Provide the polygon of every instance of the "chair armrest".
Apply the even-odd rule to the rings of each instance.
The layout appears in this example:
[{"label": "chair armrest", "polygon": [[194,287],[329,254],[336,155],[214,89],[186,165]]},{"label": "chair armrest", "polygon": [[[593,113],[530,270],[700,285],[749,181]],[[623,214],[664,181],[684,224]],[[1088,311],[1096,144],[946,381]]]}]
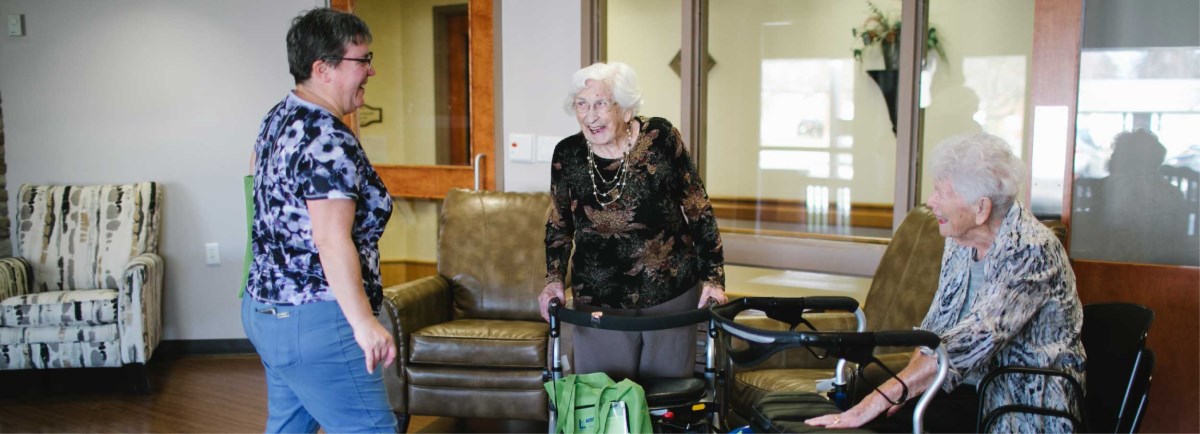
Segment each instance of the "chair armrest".
[{"label": "chair armrest", "polygon": [[23,258],[15,257],[4,257],[0,259],[0,301],[15,296],[28,294],[33,285],[32,279],[33,275],[31,266]]},{"label": "chair armrest", "polygon": [[384,289],[384,302],[382,308],[386,310],[393,323],[390,328],[395,331],[406,335],[431,325],[450,321],[450,294],[450,281],[439,275],[433,275]]},{"label": "chair armrest", "polygon": [[450,282],[440,275],[434,275],[383,289],[384,295],[378,319],[393,336],[397,351],[396,361],[391,368],[383,370],[384,383],[392,410],[397,413],[408,414],[407,399],[407,384],[405,372],[411,350],[408,344],[411,333],[429,326],[450,320]]},{"label": "chair armrest", "polygon": [[[773,355],[761,363],[752,367],[739,369],[822,369],[833,370],[837,360],[831,357],[819,359],[806,349],[791,349]],[[856,320],[854,315],[846,313],[817,313],[804,316],[818,331],[853,331],[856,327]],[[761,316],[741,316],[736,321],[759,329],[783,331],[787,329],[787,325],[781,322]],[[801,325],[796,330],[806,330],[805,326]]]},{"label": "chair armrest", "polygon": [[163,280],[164,262],[160,256],[154,253],[144,253],[134,258],[126,265],[122,279],[119,283],[118,306],[117,314],[122,364],[139,363],[146,363],[161,340],[162,284]]}]

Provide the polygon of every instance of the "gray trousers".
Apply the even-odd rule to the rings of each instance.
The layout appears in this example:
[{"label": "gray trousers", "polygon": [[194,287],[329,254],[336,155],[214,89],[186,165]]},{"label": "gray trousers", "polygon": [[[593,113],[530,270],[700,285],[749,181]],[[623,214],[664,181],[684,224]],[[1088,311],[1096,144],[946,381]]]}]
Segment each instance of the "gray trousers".
[{"label": "gray trousers", "polygon": [[[634,380],[663,377],[668,378],[691,377],[695,369],[696,339],[697,325],[690,325],[672,329],[641,332],[626,332],[594,329],[586,327],[574,327],[573,351],[575,372],[580,374],[598,372],[604,372],[616,382],[626,378]],[[577,310],[585,312],[603,311],[605,315],[624,316],[650,316],[675,313],[696,309],[700,294],[700,284],[685,293],[664,303],[644,309],[613,309],[579,304],[573,307]]]}]

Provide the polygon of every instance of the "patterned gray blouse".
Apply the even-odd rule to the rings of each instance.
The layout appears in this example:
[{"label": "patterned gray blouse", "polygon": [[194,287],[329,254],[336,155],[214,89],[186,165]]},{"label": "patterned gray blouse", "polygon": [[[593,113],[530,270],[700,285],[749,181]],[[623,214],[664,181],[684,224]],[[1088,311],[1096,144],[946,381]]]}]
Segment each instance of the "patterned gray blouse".
[{"label": "patterned gray blouse", "polygon": [[[1083,317],[1076,290],[1075,278],[1064,248],[1053,233],[1018,203],[1014,203],[1005,218],[992,247],[984,258],[984,282],[967,314],[959,321],[959,313],[965,301],[968,273],[974,249],[961,246],[950,239],[946,240],[938,291],[921,327],[939,334],[950,357],[951,369],[943,388],[948,392],[967,379],[977,383],[990,369],[1002,366],[1020,366],[1057,369],[1068,372],[1082,383],[1084,379],[1085,355],[1080,336]],[[1062,382],[1024,375],[1010,375],[1000,379],[988,389],[988,409],[1007,404],[1019,403],[1045,405],[1063,408],[1074,401]],[[1066,432],[1071,430],[1070,423],[1060,418],[1050,418],[1027,414],[1012,414],[1001,419],[993,428],[998,432]]]},{"label": "patterned gray blouse", "polygon": [[296,305],[324,301],[337,301],[327,281],[313,237],[307,201],[322,199],[352,199],[356,205],[351,236],[360,257],[364,289],[373,310],[377,311],[382,300],[378,242],[392,211],[392,200],[379,176],[373,169],[364,151],[351,131],[341,120],[321,107],[306,101],[289,92],[286,98],[274,107],[264,119],[255,146],[255,169],[253,193],[255,211],[251,236],[253,258],[249,269],[247,293],[256,300],[274,305]]}]

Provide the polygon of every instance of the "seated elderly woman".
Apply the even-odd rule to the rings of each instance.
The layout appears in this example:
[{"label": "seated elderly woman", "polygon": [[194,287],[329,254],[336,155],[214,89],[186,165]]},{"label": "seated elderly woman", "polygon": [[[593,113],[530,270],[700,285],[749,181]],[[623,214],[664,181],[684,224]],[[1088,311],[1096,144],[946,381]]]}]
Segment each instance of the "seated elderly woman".
[{"label": "seated elderly woman", "polygon": [[[1081,340],[1082,310],[1076,291],[1075,278],[1064,249],[1052,232],[1016,201],[1025,168],[1004,140],[986,133],[951,137],[935,148],[932,164],[935,189],[926,202],[938,219],[940,234],[947,236],[937,292],[921,328],[938,333],[950,357],[951,367],[944,385],[925,414],[926,428],[935,432],[973,432],[979,403],[976,385],[989,370],[1001,366],[1024,366],[1062,370],[1083,382],[1085,355]],[[902,385],[894,378],[841,415],[827,415],[807,420],[807,424],[839,428],[866,426],[881,431],[908,431],[913,402],[892,404],[901,399]],[[988,405],[1036,401],[1069,405],[1075,400],[1060,383],[1027,376],[1006,376],[988,390]],[[916,396],[927,388],[936,374],[936,359],[925,349],[915,352],[908,366],[896,375],[908,386],[907,397]],[[1067,420],[1027,414],[1009,414],[993,427],[1001,432],[1064,432],[1072,430]]]},{"label": "seated elderly woman", "polygon": [[[538,298],[544,319],[549,300],[563,297],[568,263],[572,264],[570,275],[576,310],[623,316],[650,316],[696,309],[710,300],[725,303],[722,243],[713,211],[698,172],[678,131],[664,118],[637,116],[643,102],[636,74],[628,65],[616,63],[598,63],[577,71],[572,78],[565,107],[575,117],[582,131],[557,143],[552,159],[551,186],[553,205],[546,227],[547,285]],[[689,377],[694,369],[695,327],[686,326],[674,329],[633,333],[576,327],[574,341],[575,373],[604,372],[614,378]]]}]

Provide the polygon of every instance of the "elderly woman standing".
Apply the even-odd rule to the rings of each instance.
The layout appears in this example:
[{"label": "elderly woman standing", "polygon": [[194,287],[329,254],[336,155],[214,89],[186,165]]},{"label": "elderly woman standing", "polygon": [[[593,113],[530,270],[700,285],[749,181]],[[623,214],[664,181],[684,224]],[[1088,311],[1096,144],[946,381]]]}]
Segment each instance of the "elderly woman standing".
[{"label": "elderly woman standing", "polygon": [[[1015,200],[1025,168],[1002,139],[985,133],[948,138],[935,149],[933,157],[934,190],[927,202],[938,219],[939,231],[946,239],[938,290],[921,328],[938,333],[950,357],[950,370],[943,387],[925,414],[926,428],[932,431],[973,432],[979,405],[976,385],[989,370],[1002,366],[1024,366],[1061,370],[1083,382],[1085,356],[1080,336],[1083,312],[1076,292],[1075,278],[1064,249],[1052,232]],[[1074,401],[1062,383],[1031,376],[1004,376],[989,391],[989,407],[1013,403],[1062,403],[1064,408]],[[902,408],[911,416],[914,399],[907,405],[894,406],[878,393],[874,393],[841,415],[827,415],[805,421],[812,425],[848,428],[865,425],[886,411],[891,420],[878,419],[868,427],[902,429],[912,418],[892,416]],[[1013,414],[1003,417],[994,428],[1000,432],[1066,432],[1072,430],[1068,420],[1026,414]],[[936,360],[927,349],[915,352],[909,365],[897,375],[908,385],[908,397],[914,397],[928,387],[936,373]],[[893,378],[879,388],[893,402],[901,397],[901,385]]]},{"label": "elderly woman standing", "polygon": [[391,365],[396,350],[391,336],[374,317],[382,299],[379,263],[378,242],[392,209],[391,198],[350,129],[339,118],[363,105],[364,85],[374,72],[368,47],[372,37],[364,21],[352,15],[328,9],[313,9],[294,19],[286,38],[290,71],[297,86],[265,116],[254,150],[254,214],[251,238],[253,257],[241,314],[245,331],[261,357],[266,371],[269,411],[266,432],[317,432],[318,424],[328,432],[395,432],[397,423],[389,405],[378,364]]},{"label": "elderly woman standing", "polygon": [[[715,218],[701,179],[677,130],[664,118],[638,116],[642,101],[635,72],[623,63],[596,63],[573,74],[565,110],[575,115],[582,131],[557,143],[552,159],[551,184],[553,207],[546,229],[547,285],[538,298],[544,318],[550,298],[562,298],[568,263],[572,264],[571,282],[576,309],[616,315],[637,316],[681,312],[705,305],[709,299],[725,303],[722,245]],[[636,333],[577,328],[574,343],[575,373],[605,372],[614,378],[687,377],[694,371],[695,326],[668,330]]]}]

